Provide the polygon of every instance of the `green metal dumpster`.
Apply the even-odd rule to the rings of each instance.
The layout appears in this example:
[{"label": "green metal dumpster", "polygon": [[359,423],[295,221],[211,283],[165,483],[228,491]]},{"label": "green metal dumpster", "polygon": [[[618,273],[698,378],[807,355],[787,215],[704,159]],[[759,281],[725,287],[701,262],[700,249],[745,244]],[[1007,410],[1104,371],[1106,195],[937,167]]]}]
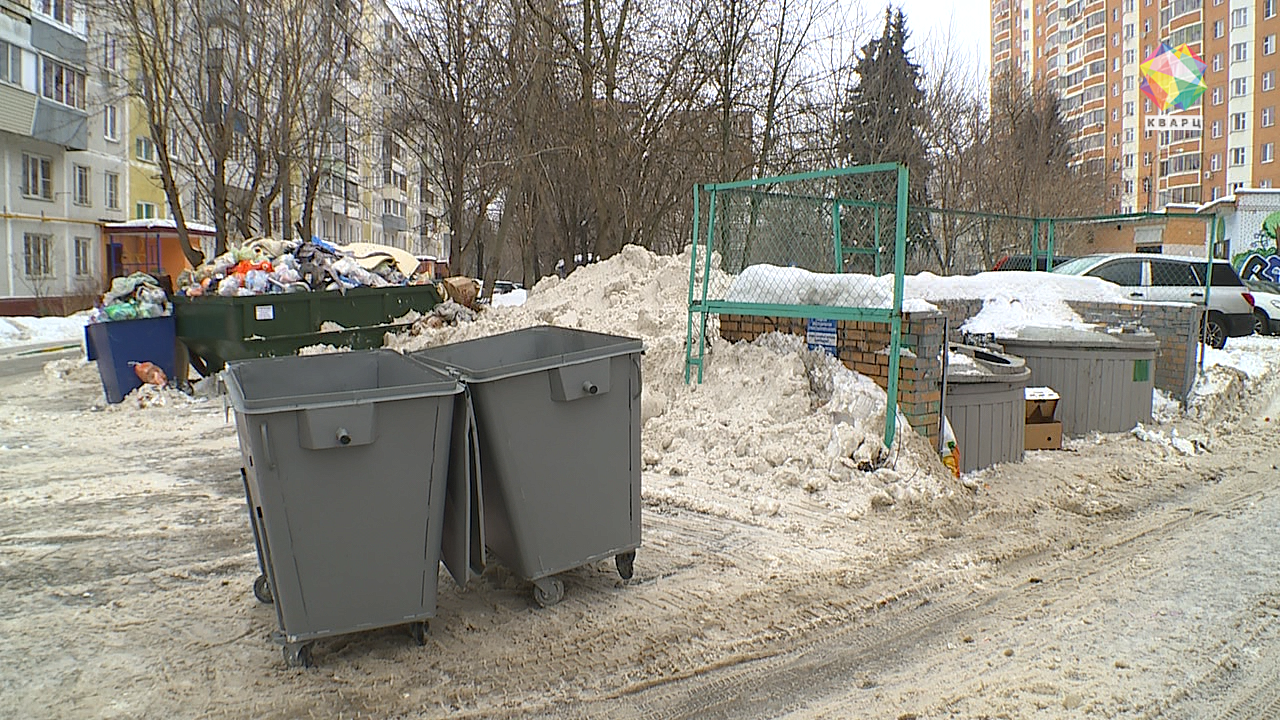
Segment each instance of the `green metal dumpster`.
[{"label": "green metal dumpster", "polygon": [[[365,349],[381,347],[385,333],[407,331],[409,324],[394,322],[412,310],[424,314],[429,312],[442,300],[432,284],[389,287],[235,297],[210,296],[173,298],[177,337],[188,347],[193,367],[204,376],[221,370],[228,361],[295,354],[302,347],[318,344]],[[324,323],[332,323],[342,329],[322,330]]]},{"label": "green metal dumpster", "polygon": [[641,533],[640,399],[642,342],[636,339],[545,325],[419,351],[408,357],[461,378],[472,401],[477,442],[483,543],[506,567],[534,584],[534,599],[544,607],[560,601],[564,584],[555,574],[613,556],[621,577],[630,579]]},{"label": "green metal dumpster", "polygon": [[264,575],[253,587],[260,600],[274,603],[286,662],[291,665],[310,665],[311,645],[318,638],[395,625],[408,625],[421,643],[426,621],[435,614],[455,397],[463,390],[456,380],[388,349],[323,355],[246,360],[230,363],[224,378],[235,415],[253,533]]}]

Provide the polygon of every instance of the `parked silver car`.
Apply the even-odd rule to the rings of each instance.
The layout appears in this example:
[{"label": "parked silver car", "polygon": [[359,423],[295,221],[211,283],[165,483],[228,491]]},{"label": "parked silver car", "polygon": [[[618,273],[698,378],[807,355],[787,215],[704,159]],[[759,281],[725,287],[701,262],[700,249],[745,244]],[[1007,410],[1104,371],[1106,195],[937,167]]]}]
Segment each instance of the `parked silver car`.
[{"label": "parked silver car", "polygon": [[1055,273],[1092,276],[1120,285],[1133,301],[1186,302],[1204,305],[1208,293],[1208,311],[1205,327],[1205,342],[1213,347],[1222,349],[1227,338],[1251,335],[1254,330],[1254,298],[1228,260],[1214,260],[1210,284],[1205,281],[1206,259],[1202,258],[1144,253],[1119,253],[1081,257],[1054,268]]}]

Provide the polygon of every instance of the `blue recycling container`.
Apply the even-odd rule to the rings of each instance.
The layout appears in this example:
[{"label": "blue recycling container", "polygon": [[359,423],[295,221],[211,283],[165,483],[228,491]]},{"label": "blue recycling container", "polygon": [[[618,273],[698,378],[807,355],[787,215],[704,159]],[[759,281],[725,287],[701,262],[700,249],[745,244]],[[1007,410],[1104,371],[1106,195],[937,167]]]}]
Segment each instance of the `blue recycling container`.
[{"label": "blue recycling container", "polygon": [[131,363],[151,362],[161,368],[170,379],[176,377],[176,328],[174,316],[94,323],[86,326],[86,352],[89,360],[96,360],[108,403],[119,403],[131,392],[143,384]]}]

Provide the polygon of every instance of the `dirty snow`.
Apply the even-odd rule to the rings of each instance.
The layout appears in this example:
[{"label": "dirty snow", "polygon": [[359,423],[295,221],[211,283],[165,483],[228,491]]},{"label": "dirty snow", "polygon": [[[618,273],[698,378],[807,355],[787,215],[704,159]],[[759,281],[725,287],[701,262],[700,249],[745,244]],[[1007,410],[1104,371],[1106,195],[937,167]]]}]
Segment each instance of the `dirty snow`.
[{"label": "dirty snow", "polygon": [[84,326],[88,323],[89,312],[82,312],[66,317],[34,317],[20,316],[14,317],[4,316],[0,317],[0,348],[32,344],[59,342],[65,341],[71,342],[84,340]]}]

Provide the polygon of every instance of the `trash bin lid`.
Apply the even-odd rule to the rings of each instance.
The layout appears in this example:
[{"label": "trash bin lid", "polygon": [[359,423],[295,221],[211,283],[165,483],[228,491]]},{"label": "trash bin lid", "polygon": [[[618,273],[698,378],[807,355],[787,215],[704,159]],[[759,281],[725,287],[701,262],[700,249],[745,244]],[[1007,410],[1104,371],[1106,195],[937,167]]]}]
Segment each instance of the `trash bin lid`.
[{"label": "trash bin lid", "polygon": [[437,368],[447,369],[461,375],[464,380],[484,382],[539,371],[623,355],[638,354],[643,351],[643,342],[638,339],[583,330],[551,326],[535,326],[482,338],[429,348],[409,354],[414,358]]},{"label": "trash bin lid", "polygon": [[230,401],[237,412],[248,414],[266,413],[457,394],[463,390],[457,379],[389,350],[375,350],[303,356],[291,356],[234,361],[228,364],[224,375]]},{"label": "trash bin lid", "polygon": [[952,383],[1011,382],[1025,382],[1030,377],[1030,371],[1022,358],[979,346],[951,343],[947,368],[947,382]]},{"label": "trash bin lid", "polygon": [[1023,327],[1012,336],[998,338],[1000,343],[1013,347],[1053,347],[1077,349],[1124,350],[1156,350],[1159,346],[1158,338],[1147,329],[1128,326],[1103,326],[1092,329],[1069,327],[1033,327]]}]

